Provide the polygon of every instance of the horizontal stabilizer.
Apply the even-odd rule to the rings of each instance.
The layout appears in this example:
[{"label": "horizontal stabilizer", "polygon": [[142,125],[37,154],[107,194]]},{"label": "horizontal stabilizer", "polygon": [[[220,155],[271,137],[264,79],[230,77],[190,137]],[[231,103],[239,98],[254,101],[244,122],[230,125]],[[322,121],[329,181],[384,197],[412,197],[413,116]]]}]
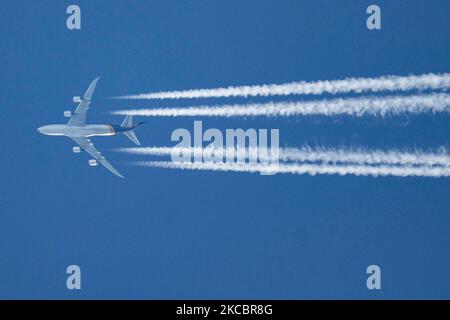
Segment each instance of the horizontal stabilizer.
[{"label": "horizontal stabilizer", "polygon": [[121,127],[124,127],[129,128],[133,127],[133,116],[131,115],[127,115],[124,119],[121,125]]},{"label": "horizontal stabilizer", "polygon": [[134,132],[135,131],[129,130],[131,131],[126,131],[122,133],[126,136],[137,145],[140,145],[140,142]]}]

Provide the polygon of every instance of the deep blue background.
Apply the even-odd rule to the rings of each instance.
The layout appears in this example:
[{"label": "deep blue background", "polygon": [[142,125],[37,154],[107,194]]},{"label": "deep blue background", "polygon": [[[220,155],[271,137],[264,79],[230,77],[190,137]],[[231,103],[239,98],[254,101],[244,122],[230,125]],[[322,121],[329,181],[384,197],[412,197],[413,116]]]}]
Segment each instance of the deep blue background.
[{"label": "deep blue background", "polygon": [[[251,174],[175,171],[127,166],[126,162],[142,158],[110,152],[115,147],[132,146],[125,137],[97,138],[93,142],[128,179],[120,180],[101,167],[88,167],[89,156],[72,154],[70,139],[40,136],[35,129],[43,124],[64,122],[63,111],[75,109],[71,97],[83,94],[92,78],[101,75],[88,120],[94,123],[120,123],[122,119],[107,112],[124,107],[185,105],[203,103],[240,102],[244,99],[213,99],[205,101],[112,101],[104,97],[133,93],[246,84],[280,83],[301,80],[320,80],[358,76],[401,75],[450,71],[450,1],[375,1],[382,7],[382,31],[369,31],[366,27],[366,8],[374,1],[75,1],[82,9],[82,31],[67,31],[65,24],[68,1],[4,1],[0,7],[0,117],[1,121],[0,186],[0,298],[450,298],[450,178],[389,178],[291,175],[262,176]],[[204,128],[280,128],[281,145],[362,146],[384,148],[432,148],[449,145],[449,116],[425,115],[390,118],[376,118],[204,119]],[[193,119],[151,118],[137,133],[145,146],[171,146],[170,135],[175,128],[192,128]],[[365,269],[372,263],[382,267],[382,291],[367,291]],[[77,263],[82,269],[82,291],[66,290],[66,266]]]}]

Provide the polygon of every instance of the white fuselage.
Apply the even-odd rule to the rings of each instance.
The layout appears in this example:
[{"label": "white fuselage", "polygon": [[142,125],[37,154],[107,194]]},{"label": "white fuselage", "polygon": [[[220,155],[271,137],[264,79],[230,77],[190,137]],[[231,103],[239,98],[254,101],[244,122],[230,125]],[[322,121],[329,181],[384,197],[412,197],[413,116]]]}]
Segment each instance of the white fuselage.
[{"label": "white fuselage", "polygon": [[63,124],[55,124],[43,126],[37,129],[37,131],[45,135],[56,136],[79,137],[105,136],[111,136],[116,134],[114,128],[110,125],[99,125],[91,124],[93,125],[75,126],[70,126]]}]

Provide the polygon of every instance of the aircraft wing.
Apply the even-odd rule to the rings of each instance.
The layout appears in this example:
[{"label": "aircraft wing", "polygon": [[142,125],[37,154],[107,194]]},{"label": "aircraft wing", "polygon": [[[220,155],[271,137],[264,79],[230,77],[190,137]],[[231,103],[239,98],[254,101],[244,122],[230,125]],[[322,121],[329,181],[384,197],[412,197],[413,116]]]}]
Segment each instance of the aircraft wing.
[{"label": "aircraft wing", "polygon": [[71,137],[71,139],[75,141],[82,149],[88,153],[96,160],[114,174],[119,177],[124,178],[106,159],[95,147],[94,145],[89,138],[83,137]]},{"label": "aircraft wing", "polygon": [[86,121],[87,112],[89,109],[90,101],[96,86],[98,79],[99,81],[99,76],[98,78],[94,79],[91,83],[84,95],[80,100],[80,101],[76,109],[73,113],[67,124],[69,126],[84,126]]}]

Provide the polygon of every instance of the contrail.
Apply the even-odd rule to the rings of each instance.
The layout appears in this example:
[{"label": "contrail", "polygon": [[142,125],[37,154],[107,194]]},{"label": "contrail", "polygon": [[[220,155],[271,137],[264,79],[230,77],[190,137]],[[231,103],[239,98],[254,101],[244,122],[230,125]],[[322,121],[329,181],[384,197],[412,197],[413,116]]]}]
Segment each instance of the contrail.
[{"label": "contrail", "polygon": [[431,166],[441,166],[450,167],[450,154],[444,151],[436,152],[430,152],[416,151],[410,152],[395,150],[370,150],[359,148],[312,148],[307,146],[300,148],[284,148],[280,149],[280,159],[284,161],[318,162],[333,163],[337,164],[341,163],[345,163],[365,165],[377,165],[381,164],[390,165]]},{"label": "contrail", "polygon": [[[407,152],[395,150],[371,150],[351,148],[329,148],[304,146],[300,148],[279,148],[279,160],[287,162],[291,161],[302,162],[318,162],[332,164],[382,165],[398,165],[421,166],[439,166],[450,167],[450,154],[444,151],[436,152],[425,152],[419,151]],[[162,147],[135,147],[131,148],[122,148],[116,149],[116,151],[139,155],[170,156],[173,154],[202,155],[206,148]],[[267,161],[271,161],[270,148],[265,149],[261,148],[223,148],[221,149],[215,149],[215,153],[220,151],[223,155],[230,152],[236,154],[240,152],[244,152],[244,159],[247,159],[252,152],[257,155],[259,160]]]},{"label": "contrail", "polygon": [[446,177],[450,176],[450,168],[446,167],[414,167],[408,166],[404,167],[382,166],[349,165],[309,164],[271,164],[267,165],[259,164],[242,164],[234,163],[230,164],[180,162],[160,161],[141,161],[133,164],[141,166],[188,170],[199,170],[222,171],[259,173],[268,174],[284,173],[318,175],[316,174],[334,175],[332,174],[345,175],[370,176],[376,177],[380,176],[417,177]]},{"label": "contrail", "polygon": [[450,94],[440,93],[433,93],[424,95],[374,97],[347,98],[329,99],[312,101],[294,102],[275,102],[234,105],[203,106],[179,108],[157,108],[137,109],[113,111],[112,114],[121,115],[156,116],[171,117],[184,116],[227,117],[250,116],[267,116],[271,117],[278,116],[322,115],[326,116],[345,115],[357,116],[370,115],[376,116],[395,115],[406,113],[414,114],[425,113],[450,112]]},{"label": "contrail", "polygon": [[190,90],[147,93],[114,97],[121,99],[179,99],[183,98],[187,99],[200,98],[223,97],[241,97],[264,96],[308,95],[319,95],[325,93],[333,94],[354,92],[358,93],[365,92],[396,91],[422,90],[431,89],[446,89],[450,87],[450,74],[447,73],[439,74],[430,73],[421,75],[398,76],[394,75],[371,78],[347,78],[342,80],[322,81],[306,82],[304,81],[281,84],[272,84],[248,86],[243,86],[227,87],[208,89],[194,89]]}]

